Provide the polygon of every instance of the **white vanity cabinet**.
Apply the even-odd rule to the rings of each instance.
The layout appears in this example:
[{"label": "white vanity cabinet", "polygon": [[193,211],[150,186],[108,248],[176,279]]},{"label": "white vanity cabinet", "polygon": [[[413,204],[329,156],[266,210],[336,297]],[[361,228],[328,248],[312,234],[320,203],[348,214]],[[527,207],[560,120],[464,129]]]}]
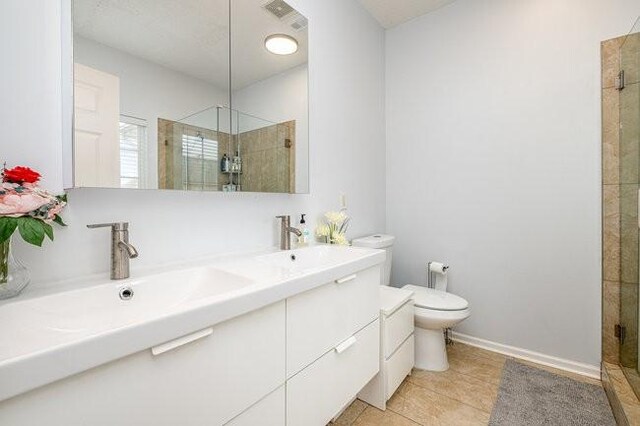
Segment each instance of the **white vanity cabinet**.
[{"label": "white vanity cabinet", "polygon": [[[0,402],[0,425],[40,426],[163,425],[198,426],[203,425],[264,426],[326,425],[379,370],[379,296],[380,266],[373,266],[297,293],[269,305],[212,326],[65,378]],[[74,359],[59,358],[59,363],[73,363]]]},{"label": "white vanity cabinet", "polygon": [[281,385],[278,389],[274,391],[232,420],[225,426],[282,426],[286,424],[285,401],[285,385]]},{"label": "white vanity cabinet", "polygon": [[379,296],[380,268],[375,267],[338,279],[323,286],[287,299],[287,426],[326,425],[358,392],[379,371],[379,325],[378,316],[380,300]]},{"label": "white vanity cabinet", "polygon": [[287,300],[287,379],[292,376],[372,322],[378,316],[379,300],[378,287],[374,286],[380,278],[380,269],[375,267],[342,277],[317,288],[292,297]]},{"label": "white vanity cabinet", "polygon": [[[277,303],[213,326],[211,334],[158,355],[153,355],[152,350],[143,351],[34,390],[0,403],[0,425],[46,426],[181,425],[223,425],[282,385],[285,379],[285,301]],[[59,362],[74,362],[71,358]]]}]

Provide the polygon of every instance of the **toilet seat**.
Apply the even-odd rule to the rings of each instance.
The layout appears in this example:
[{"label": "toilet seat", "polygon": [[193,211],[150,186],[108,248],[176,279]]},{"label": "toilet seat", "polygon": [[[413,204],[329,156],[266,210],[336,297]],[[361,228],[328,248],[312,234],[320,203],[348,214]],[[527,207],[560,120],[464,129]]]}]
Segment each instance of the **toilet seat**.
[{"label": "toilet seat", "polygon": [[437,311],[462,311],[468,309],[469,305],[467,301],[463,298],[450,293],[421,286],[411,285],[405,285],[403,288],[414,292],[414,303],[417,308],[422,308]]}]

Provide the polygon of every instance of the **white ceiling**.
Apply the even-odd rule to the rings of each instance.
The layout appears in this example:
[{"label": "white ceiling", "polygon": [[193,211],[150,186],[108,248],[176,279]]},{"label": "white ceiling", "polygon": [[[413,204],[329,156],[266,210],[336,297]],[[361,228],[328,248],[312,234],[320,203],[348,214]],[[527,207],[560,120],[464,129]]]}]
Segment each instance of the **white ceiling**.
[{"label": "white ceiling", "polygon": [[456,0],[359,0],[362,5],[374,16],[383,27],[388,29],[414,18],[433,11]]},{"label": "white ceiling", "polygon": [[[228,87],[229,62],[228,34],[229,24],[228,0],[73,0],[74,33],[130,54],[211,83],[223,89]],[[233,0],[232,5],[233,56],[233,88],[236,90],[307,62],[307,30],[294,30],[290,25],[290,16],[280,20],[262,8],[266,0]],[[269,53],[264,47],[264,39],[272,33],[286,33],[297,39],[300,47],[297,53],[287,56],[280,56]]]}]

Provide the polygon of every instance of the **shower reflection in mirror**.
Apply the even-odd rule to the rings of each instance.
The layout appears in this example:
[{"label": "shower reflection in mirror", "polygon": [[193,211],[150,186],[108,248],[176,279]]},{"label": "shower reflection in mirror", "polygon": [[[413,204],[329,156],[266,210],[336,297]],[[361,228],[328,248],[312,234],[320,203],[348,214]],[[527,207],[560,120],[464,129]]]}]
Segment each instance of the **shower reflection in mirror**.
[{"label": "shower reflection in mirror", "polygon": [[139,189],[308,193],[308,47],[306,18],[284,1],[230,0],[182,0],[179,14],[169,1],[130,0],[126,2],[90,0],[73,0],[73,82],[74,116],[73,143],[73,186]]}]

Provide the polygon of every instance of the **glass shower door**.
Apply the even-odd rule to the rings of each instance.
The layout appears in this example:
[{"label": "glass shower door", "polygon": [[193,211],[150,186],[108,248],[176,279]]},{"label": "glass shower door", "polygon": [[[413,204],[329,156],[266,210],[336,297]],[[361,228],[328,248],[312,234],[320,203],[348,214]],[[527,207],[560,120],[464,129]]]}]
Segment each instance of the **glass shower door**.
[{"label": "glass shower door", "polygon": [[639,300],[638,293],[640,278],[640,247],[638,199],[638,193],[640,185],[640,22],[622,42],[620,49],[620,66],[621,72],[618,79],[619,98],[620,144],[620,252],[621,256],[620,319],[621,328],[620,349],[620,364],[635,392],[640,395],[640,380],[638,360],[639,346],[638,332],[639,326]]}]

